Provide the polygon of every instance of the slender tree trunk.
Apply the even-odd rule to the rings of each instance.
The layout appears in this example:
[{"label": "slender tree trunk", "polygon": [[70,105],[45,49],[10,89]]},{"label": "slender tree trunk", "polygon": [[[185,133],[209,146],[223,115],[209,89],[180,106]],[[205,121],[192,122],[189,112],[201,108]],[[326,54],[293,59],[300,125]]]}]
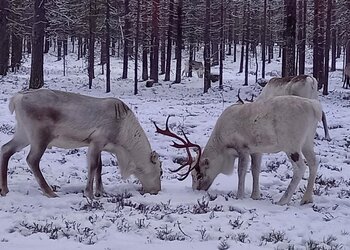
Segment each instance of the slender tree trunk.
[{"label": "slender tree trunk", "polygon": [[9,57],[10,35],[8,24],[8,17],[9,13],[8,12],[9,4],[8,0],[0,0],[0,75],[6,76],[4,75],[6,75],[8,71]]},{"label": "slender tree trunk", "polygon": [[32,30],[32,49],[31,70],[29,88],[36,89],[41,88],[44,84],[43,66],[44,62],[44,56],[43,52],[44,46],[44,40],[46,20],[45,17],[45,0],[34,0],[34,22]]},{"label": "slender tree trunk", "polygon": [[135,42],[135,60],[134,79],[134,95],[137,95],[138,93],[138,56],[139,42],[139,38],[140,20],[140,0],[137,0],[137,18],[136,23]]},{"label": "slender tree trunk", "polygon": [[249,43],[250,37],[250,0],[247,0],[246,4],[247,4],[245,12],[246,16],[246,29],[245,50],[246,48],[245,55],[245,70],[244,68],[245,77],[243,86],[247,86],[248,84],[249,76],[248,71],[249,53],[249,49],[250,41]]},{"label": "slender tree trunk", "polygon": [[295,42],[296,32],[296,1],[294,0],[284,0],[285,4],[285,14],[286,12],[285,25],[284,36],[285,42],[283,50],[284,50],[282,61],[282,75],[283,77],[287,76],[291,76],[295,75],[295,48],[296,40]]},{"label": "slender tree trunk", "polygon": [[67,56],[68,54],[68,39],[66,35],[63,41],[63,52],[64,56]]},{"label": "slender tree trunk", "polygon": [[239,44],[238,37],[237,27],[239,26],[238,9],[237,5],[235,5],[234,11],[235,15],[234,19],[235,25],[234,24],[234,29],[233,33],[234,31],[233,37],[234,35],[234,62],[238,61],[237,60],[237,45]]},{"label": "slender tree trunk", "polygon": [[211,86],[211,82],[210,78],[211,72],[210,73],[211,61],[210,45],[211,39],[210,32],[211,32],[210,28],[211,20],[211,14],[210,16],[211,10],[211,0],[206,0],[205,3],[205,19],[204,38],[204,93],[207,93]]},{"label": "slender tree trunk", "polygon": [[60,61],[62,58],[62,53],[63,41],[61,39],[57,39],[57,61]]},{"label": "slender tree trunk", "polygon": [[169,21],[167,35],[167,43],[166,62],[166,68],[164,81],[170,81],[171,62],[172,54],[172,32],[173,18],[174,4],[173,0],[169,0]]},{"label": "slender tree trunk", "polygon": [[271,63],[271,59],[272,61],[274,54],[273,56],[274,45],[272,33],[271,26],[272,26],[271,19],[272,14],[271,3],[269,3],[268,8],[268,15],[269,31],[269,35],[268,52],[268,63]]},{"label": "slender tree trunk", "polygon": [[335,71],[336,69],[336,51],[337,45],[336,26],[336,0],[333,0],[332,3],[333,6],[332,11],[332,15],[331,20],[332,18],[331,29],[331,56],[331,67],[330,71]]},{"label": "slender tree trunk", "polygon": [[30,54],[32,53],[32,43],[31,36],[28,36],[27,39],[27,53]]},{"label": "slender tree trunk", "polygon": [[44,51],[45,54],[49,52],[50,44],[50,40],[47,34],[46,34],[45,38]]},{"label": "slender tree trunk", "polygon": [[332,1],[334,0],[327,0],[327,8],[326,27],[326,32],[325,51],[325,63],[324,67],[325,79],[323,87],[323,95],[328,95],[329,69],[329,57],[331,38],[331,28],[332,10],[333,6],[332,5]]},{"label": "slender tree trunk", "polygon": [[325,10],[326,6],[325,1],[327,0],[319,0],[320,6],[320,12],[319,10],[320,15],[319,22],[320,26],[319,31],[319,40],[318,46],[319,44],[319,51],[318,49],[319,55],[319,66],[318,71],[319,69],[318,76],[318,88],[320,89],[324,86],[325,82],[325,70],[324,72],[325,64]]},{"label": "slender tree trunk", "polygon": [[160,49],[161,50],[160,71],[160,75],[166,74],[165,73],[166,57],[166,49],[165,42],[166,44],[165,38],[165,34],[162,34]]},{"label": "slender tree trunk", "polygon": [[71,39],[72,49],[71,53],[75,53],[75,36],[71,36]]},{"label": "slender tree trunk", "polygon": [[219,63],[220,61],[219,74],[219,89],[223,89],[223,70],[224,52],[224,0],[221,0],[220,9],[220,46],[219,50],[220,54]]},{"label": "slender tree trunk", "polygon": [[305,74],[305,62],[306,42],[306,24],[307,4],[307,0],[299,0],[299,21],[298,38],[299,42],[298,44],[299,60],[299,74]]},{"label": "slender tree trunk", "polygon": [[142,80],[147,80],[149,75],[148,74],[148,54],[149,50],[148,45],[148,39],[147,35],[148,25],[148,17],[147,13],[148,7],[147,9],[148,1],[149,0],[143,0],[142,4],[143,8],[142,13],[142,31],[143,29],[142,36]]},{"label": "slender tree trunk", "polygon": [[182,39],[182,14],[183,0],[178,0],[177,13],[178,17],[177,26],[177,30],[176,49],[176,60],[177,58],[176,65],[176,70],[175,83],[180,83],[181,81],[181,72],[182,52],[182,44],[183,46]]},{"label": "slender tree trunk", "polygon": [[194,48],[193,43],[190,42],[189,53],[189,64],[188,77],[192,77],[193,76],[192,72],[193,74],[192,66],[192,62],[194,59],[193,60],[194,56]]},{"label": "slender tree trunk", "polygon": [[130,4],[129,0],[125,0],[124,2],[125,16],[124,36],[124,42],[123,61],[123,68],[122,79],[126,79],[128,75],[128,66],[129,48],[129,41],[131,33],[130,30],[131,23],[130,22],[130,16],[129,18],[130,12]]},{"label": "slender tree trunk", "polygon": [[[106,30],[105,44],[106,44],[105,48],[106,60],[106,91],[107,93],[110,92],[111,87],[110,84],[110,44],[110,1],[108,0],[106,0],[106,18],[105,22]],[[137,58],[134,59],[137,60]]]},{"label": "slender tree trunk", "polygon": [[94,56],[95,50],[95,41],[96,23],[95,12],[96,10],[94,5],[93,7],[93,0],[90,0],[89,5],[89,30],[88,57],[88,69],[89,85],[89,89],[93,88],[92,87],[92,82],[95,76],[94,72],[94,68],[95,54]]},{"label": "slender tree trunk", "polygon": [[265,78],[265,73],[266,55],[266,35],[267,17],[267,0],[264,0],[264,9],[262,29],[262,45],[261,43],[262,49],[262,78]]},{"label": "slender tree trunk", "polygon": [[232,51],[233,35],[233,28],[234,30],[233,25],[232,14],[229,14],[228,27],[228,38],[227,36],[228,42],[228,50],[227,55],[232,55]]},{"label": "slender tree trunk", "polygon": [[319,31],[319,0],[314,0],[314,11],[313,30],[313,75],[316,79],[320,79],[318,78],[319,66],[319,59],[320,61],[319,54],[319,49],[318,45],[319,39],[318,35]]},{"label": "slender tree trunk", "polygon": [[82,39],[79,35],[78,40],[78,59],[79,61],[82,56]]},{"label": "slender tree trunk", "polygon": [[12,34],[12,41],[11,48],[12,46],[11,52],[12,50],[11,57],[11,66],[12,72],[14,72],[19,69],[21,63],[22,55],[22,37],[16,34]]},{"label": "slender tree trunk", "polygon": [[[151,79],[153,79],[155,83],[158,83],[159,78],[158,80],[159,70],[158,68],[159,64],[159,39],[160,41],[159,34],[159,14],[160,0],[152,0],[152,32],[151,36],[152,44],[152,50],[151,71]],[[181,1],[183,0],[179,0],[179,2]]]}]

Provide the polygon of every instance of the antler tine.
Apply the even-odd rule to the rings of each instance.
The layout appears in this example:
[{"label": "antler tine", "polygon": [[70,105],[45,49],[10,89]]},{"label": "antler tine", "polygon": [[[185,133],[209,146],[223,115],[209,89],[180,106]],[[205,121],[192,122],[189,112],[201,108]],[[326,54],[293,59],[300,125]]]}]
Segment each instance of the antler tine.
[{"label": "antler tine", "polygon": [[179,171],[184,168],[184,167],[188,165],[191,166],[192,162],[193,162],[192,158],[188,158],[187,162],[186,162],[176,169],[174,170],[169,170],[174,173]]},{"label": "antler tine", "polygon": [[156,128],[156,132],[167,136],[175,138],[179,140],[183,143],[185,144],[186,142],[185,140],[176,134],[170,131],[168,122],[170,117],[170,116],[169,114],[166,120],[166,122],[165,129],[161,129],[157,126],[155,122],[153,122]]},{"label": "antler tine", "polygon": [[[191,164],[187,172],[182,174],[181,173],[178,175],[182,176],[177,179],[180,181],[181,181],[185,180],[192,171],[194,169],[196,169],[199,173],[199,159],[194,166],[191,166]],[[199,155],[200,157],[200,152]]]},{"label": "antler tine", "polygon": [[238,102],[242,102],[240,103],[244,104],[244,101],[241,99],[240,94],[240,89],[239,89],[237,94]]}]

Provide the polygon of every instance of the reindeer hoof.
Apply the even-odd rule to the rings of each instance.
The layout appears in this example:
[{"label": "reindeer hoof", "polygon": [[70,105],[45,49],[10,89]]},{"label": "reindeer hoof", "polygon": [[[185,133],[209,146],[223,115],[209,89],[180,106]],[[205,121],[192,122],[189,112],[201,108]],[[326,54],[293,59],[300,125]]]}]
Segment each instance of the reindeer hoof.
[{"label": "reindeer hoof", "polygon": [[282,206],[286,205],[290,202],[282,197],[276,204]]},{"label": "reindeer hoof", "polygon": [[260,200],[261,198],[260,194],[259,193],[257,194],[252,194],[251,197],[253,200]]},{"label": "reindeer hoof", "polygon": [[94,195],[92,194],[93,193],[85,190],[83,193],[83,197],[85,197],[91,200],[95,199],[94,198]]},{"label": "reindeer hoof", "polygon": [[49,198],[55,198],[59,196],[55,193],[53,192],[49,193],[45,193],[43,194]]},{"label": "reindeer hoof", "polygon": [[305,199],[303,198],[300,203],[300,205],[305,205],[306,204],[313,203],[313,199],[312,198],[310,199]]},{"label": "reindeer hoof", "polygon": [[0,188],[0,195],[2,196],[6,196],[6,195],[9,191],[7,187],[4,187]]}]

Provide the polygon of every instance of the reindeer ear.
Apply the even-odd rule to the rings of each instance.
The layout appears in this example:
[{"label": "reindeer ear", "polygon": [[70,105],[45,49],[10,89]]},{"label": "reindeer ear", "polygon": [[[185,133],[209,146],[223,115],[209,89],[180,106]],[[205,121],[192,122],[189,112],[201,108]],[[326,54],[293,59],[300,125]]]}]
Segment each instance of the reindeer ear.
[{"label": "reindeer ear", "polygon": [[157,152],[156,151],[152,151],[151,154],[151,155],[150,159],[152,163],[156,164],[158,162],[159,156]]}]

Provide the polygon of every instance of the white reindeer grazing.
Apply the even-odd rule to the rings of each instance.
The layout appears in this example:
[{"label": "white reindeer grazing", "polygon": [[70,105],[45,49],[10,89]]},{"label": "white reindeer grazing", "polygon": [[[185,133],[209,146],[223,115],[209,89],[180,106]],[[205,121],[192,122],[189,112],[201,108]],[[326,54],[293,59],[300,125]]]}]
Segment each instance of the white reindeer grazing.
[{"label": "white reindeer grazing", "polygon": [[[201,151],[199,146],[190,142],[187,138],[181,140],[183,145],[174,143],[173,146],[177,148],[186,148],[188,155],[188,161],[176,170],[178,171],[187,165],[191,166],[180,180],[186,178],[192,170],[192,187],[196,190],[208,190],[218,174],[230,174],[233,169],[233,163],[238,157],[238,173],[239,177],[237,198],[244,198],[245,178],[250,154],[252,158],[253,188],[251,198],[260,199],[259,178],[261,157],[262,153],[274,153],[284,151],[293,165],[293,177],[286,191],[277,204],[284,205],[290,202],[292,196],[306,169],[305,158],[309,168],[309,175],[307,187],[301,202],[303,204],[312,202],[313,187],[317,172],[317,164],[313,145],[318,121],[321,119],[322,109],[319,101],[293,96],[285,96],[283,97],[274,97],[263,101],[243,104],[235,104],[227,108],[219,117],[212,133],[203,151]],[[189,152],[190,146],[199,149],[197,158],[194,162]],[[179,139],[176,135],[172,135],[166,124],[166,130],[161,130],[157,128],[157,132]]]},{"label": "white reindeer grazing", "polygon": [[344,78],[343,88],[347,88],[346,89],[350,88],[350,63],[348,64],[347,64],[344,70],[345,80]]},{"label": "white reindeer grazing", "polygon": [[[203,78],[204,70],[203,63],[201,62],[196,61],[192,60],[191,63],[192,69],[196,71],[197,73],[198,78]],[[184,67],[183,71],[182,72],[182,76],[188,76],[189,70],[189,61],[186,61]]]},{"label": "white reindeer grazing", "polygon": [[[297,76],[278,78],[278,77],[270,79],[263,89],[261,93],[255,100],[257,101],[267,99],[276,96],[292,95],[297,96],[303,97],[305,98],[318,100],[318,82],[314,77],[305,75],[301,75]],[[322,121],[324,129],[325,137],[326,140],[331,140],[328,129],[326,117],[324,112],[322,110]]]},{"label": "white reindeer grazing", "polygon": [[0,195],[5,196],[8,192],[7,178],[8,162],[13,154],[30,145],[30,151],[27,157],[27,162],[39,184],[41,189],[46,196],[51,197],[57,196],[45,180],[39,168],[39,162],[46,148],[53,146],[67,149],[81,147],[88,147],[87,157],[88,161],[88,180],[84,193],[85,197],[93,198],[93,182],[96,177],[96,196],[100,196],[103,191],[101,176],[101,152],[106,151],[116,154],[122,176],[125,178],[132,174],[140,180],[144,192],[155,194],[159,192],[161,188],[160,178],[161,174],[161,163],[156,152],[152,150],[145,133],[134,114],[122,101],[114,98],[97,98],[54,90],[42,89],[40,90],[30,90],[17,93],[11,98],[9,106],[11,112],[15,112],[17,121],[15,133],[12,140],[2,146],[0,154]]}]

